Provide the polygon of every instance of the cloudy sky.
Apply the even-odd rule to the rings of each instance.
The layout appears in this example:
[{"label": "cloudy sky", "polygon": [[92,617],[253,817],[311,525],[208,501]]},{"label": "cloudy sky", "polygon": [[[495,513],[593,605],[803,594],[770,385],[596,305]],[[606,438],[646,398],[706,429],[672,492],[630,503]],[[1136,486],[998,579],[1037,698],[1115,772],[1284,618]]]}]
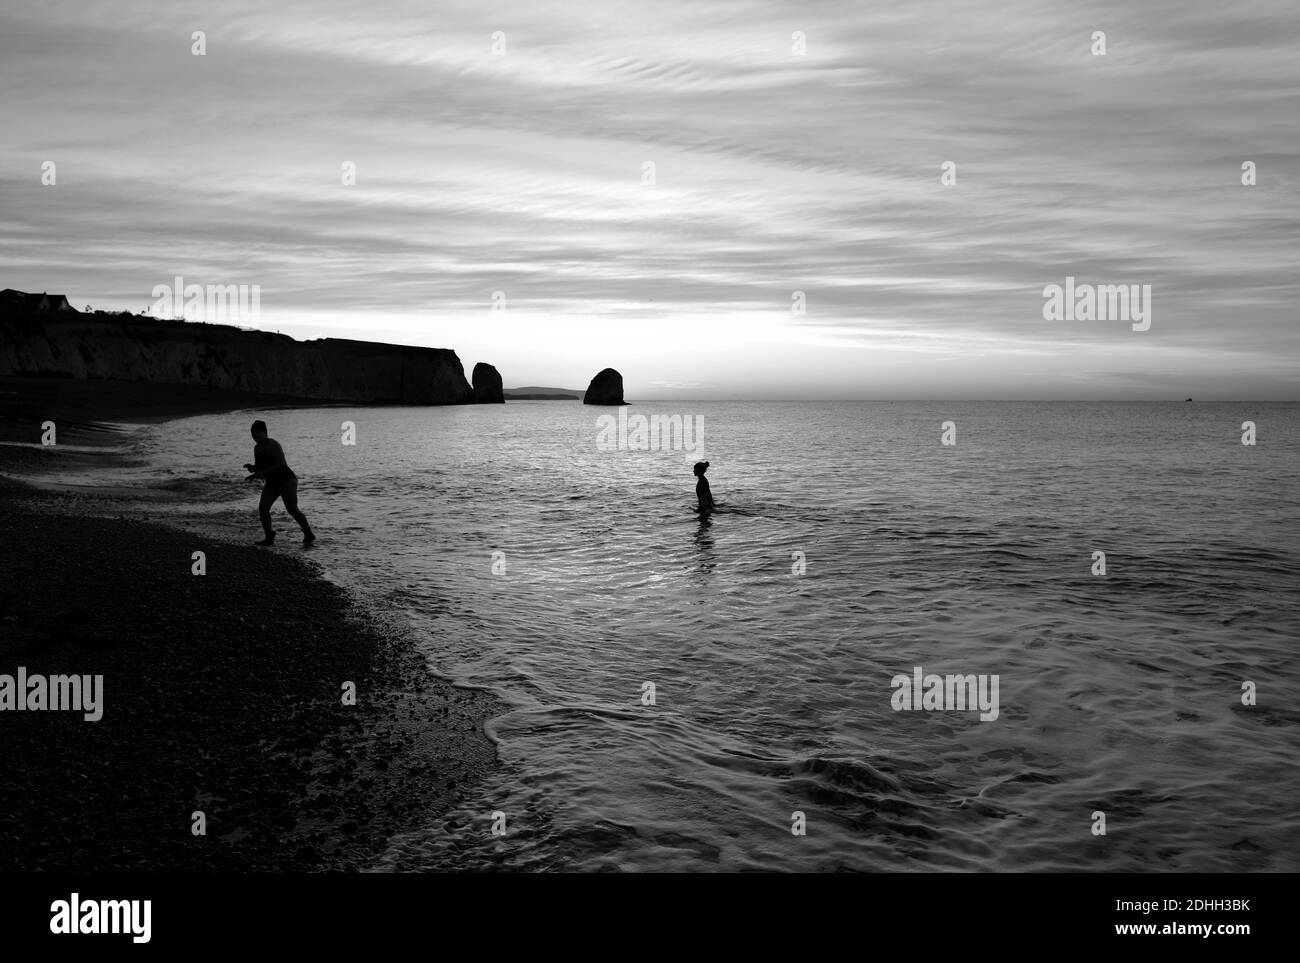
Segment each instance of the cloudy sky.
[{"label": "cloudy sky", "polygon": [[[1300,8],[1292,2],[952,2],[643,2],[386,0],[301,3],[80,0],[6,5],[0,15],[0,287],[67,293],[78,306],[143,309],[178,274],[188,283],[261,285],[260,326],[302,338],[337,336],[455,348],[464,363],[494,362],[508,384],[583,387],[599,367],[619,367],[631,398],[1295,398],[1300,395],[1300,133]],[[1081,283],[1151,285],[1151,328],[1141,333],[1124,320],[1045,321],[1043,288],[1069,276]],[[1256,186],[1242,186],[1244,161],[1256,164]],[[42,185],[44,162],[55,162],[56,185]],[[944,162],[956,164],[956,184],[940,182]],[[194,31],[205,32],[206,55],[193,55]],[[1104,31],[1106,54],[1094,55],[1094,31]]]}]

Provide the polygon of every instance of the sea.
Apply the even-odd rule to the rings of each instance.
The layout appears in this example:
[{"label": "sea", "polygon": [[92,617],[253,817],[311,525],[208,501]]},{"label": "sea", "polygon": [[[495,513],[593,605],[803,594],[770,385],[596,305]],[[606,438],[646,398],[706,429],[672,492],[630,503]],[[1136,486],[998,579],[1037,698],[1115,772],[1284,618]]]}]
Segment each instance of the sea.
[{"label": "sea", "polygon": [[[278,409],[186,418],[137,429],[128,445],[137,463],[106,472],[96,483],[166,490],[156,516],[183,514],[225,538],[259,539],[256,486],[243,484],[251,420],[265,418],[299,478],[299,502],[320,538],[305,557],[421,652],[434,674],[493,693],[509,708],[486,723],[501,762],[454,807],[391,842],[373,871],[500,870],[605,871],[1300,871],[1300,405],[1279,403],[651,402],[614,410],[561,401],[515,401],[503,405]],[[705,459],[718,512],[698,515],[692,464]],[[295,524],[276,505],[277,552],[302,553]],[[994,713],[958,698],[969,675],[997,697]],[[922,697],[932,675],[960,683]]]}]

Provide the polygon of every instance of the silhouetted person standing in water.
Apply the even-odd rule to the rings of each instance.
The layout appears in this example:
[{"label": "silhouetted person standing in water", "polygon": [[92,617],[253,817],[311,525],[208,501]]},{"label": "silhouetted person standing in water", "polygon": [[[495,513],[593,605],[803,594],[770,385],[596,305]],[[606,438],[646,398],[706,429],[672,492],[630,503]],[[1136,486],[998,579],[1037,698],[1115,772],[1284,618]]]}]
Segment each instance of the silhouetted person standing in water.
[{"label": "silhouetted person standing in water", "polygon": [[709,461],[695,463],[693,470],[698,479],[696,489],[699,505],[699,510],[701,514],[713,511],[716,507],[712,497],[709,483],[705,476],[705,472],[709,466]]},{"label": "silhouetted person standing in water", "polygon": [[251,472],[245,482],[260,478],[265,480],[259,505],[259,515],[266,537],[256,545],[269,546],[274,543],[275,534],[271,524],[270,510],[276,499],[282,499],[285,508],[302,529],[304,546],[310,544],[316,539],[305,517],[297,507],[297,477],[287,465],[282,447],[274,439],[268,438],[266,422],[259,420],[251,425],[251,434],[255,442],[255,464],[245,464],[244,468]]}]

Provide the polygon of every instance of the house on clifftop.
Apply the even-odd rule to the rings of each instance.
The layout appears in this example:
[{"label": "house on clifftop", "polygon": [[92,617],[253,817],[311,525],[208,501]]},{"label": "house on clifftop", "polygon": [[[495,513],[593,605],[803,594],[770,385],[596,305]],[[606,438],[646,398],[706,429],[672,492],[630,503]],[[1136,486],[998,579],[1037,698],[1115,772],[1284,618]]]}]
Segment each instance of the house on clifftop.
[{"label": "house on clifftop", "polygon": [[5,288],[0,294],[0,306],[14,308],[27,311],[43,312],[66,312],[77,313],[64,295],[52,295],[47,293],[33,294]]}]

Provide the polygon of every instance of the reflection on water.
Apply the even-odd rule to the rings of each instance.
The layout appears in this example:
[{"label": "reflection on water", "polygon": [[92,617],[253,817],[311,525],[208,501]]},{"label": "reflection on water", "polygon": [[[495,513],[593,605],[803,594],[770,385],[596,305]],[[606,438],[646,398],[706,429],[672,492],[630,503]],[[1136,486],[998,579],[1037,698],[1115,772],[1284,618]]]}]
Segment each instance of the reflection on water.
[{"label": "reflection on water", "polygon": [[713,523],[710,514],[706,512],[699,515],[697,528],[694,539],[696,548],[699,554],[699,573],[706,575],[712,572],[715,565],[714,554],[714,541],[710,530]]}]

